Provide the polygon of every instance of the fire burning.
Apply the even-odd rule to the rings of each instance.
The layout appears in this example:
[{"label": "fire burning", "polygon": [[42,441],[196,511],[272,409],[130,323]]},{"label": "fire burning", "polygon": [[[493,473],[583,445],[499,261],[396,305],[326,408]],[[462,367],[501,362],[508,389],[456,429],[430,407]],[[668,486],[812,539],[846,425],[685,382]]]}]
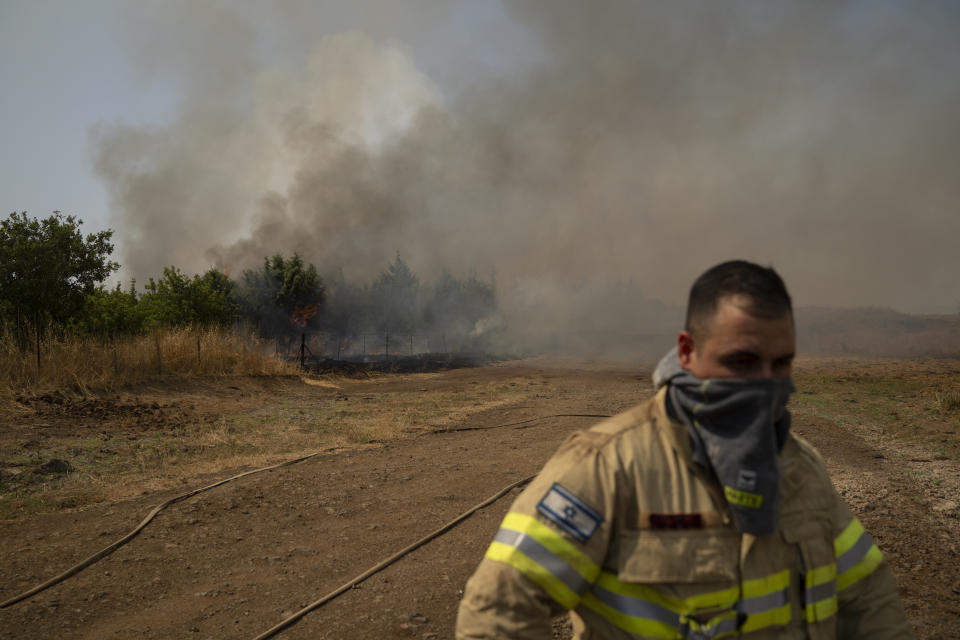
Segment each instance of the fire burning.
[{"label": "fire burning", "polygon": [[318,302],[311,305],[296,308],[291,316],[291,320],[301,328],[305,328],[310,319],[318,315],[322,302]]}]

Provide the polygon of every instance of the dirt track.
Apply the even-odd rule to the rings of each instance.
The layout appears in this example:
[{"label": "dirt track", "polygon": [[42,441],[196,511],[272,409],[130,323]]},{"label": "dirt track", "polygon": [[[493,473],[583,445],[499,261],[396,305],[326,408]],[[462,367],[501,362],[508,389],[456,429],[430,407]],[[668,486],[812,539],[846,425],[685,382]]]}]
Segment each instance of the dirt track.
[{"label": "dirt track", "polygon": [[[516,427],[417,435],[386,444],[360,446],[234,482],[168,508],[136,539],[104,560],[58,586],[0,612],[0,638],[251,638],[513,481],[536,472],[566,435],[592,421],[575,418],[555,418]],[[955,460],[938,460],[918,449],[882,441],[882,434],[851,427],[843,431],[815,417],[798,415],[794,428],[820,448],[840,489],[883,549],[894,568],[910,615],[921,638],[960,637],[960,522],[948,501],[959,474]],[[461,589],[484,551],[510,501],[510,496],[310,615],[278,638],[449,638]],[[73,513],[59,513],[0,524],[2,579],[0,601],[40,582],[124,534],[156,503],[173,494],[151,494],[135,500]],[[532,362],[447,372],[432,383],[456,388],[489,379],[522,377],[541,387],[520,406],[503,407],[473,415],[469,426],[494,425],[555,413],[616,413],[648,396],[648,371]],[[424,382],[401,377],[376,380],[378,387],[415,393]],[[371,382],[344,382],[340,388],[346,394]],[[922,476],[911,470],[934,469]]]}]

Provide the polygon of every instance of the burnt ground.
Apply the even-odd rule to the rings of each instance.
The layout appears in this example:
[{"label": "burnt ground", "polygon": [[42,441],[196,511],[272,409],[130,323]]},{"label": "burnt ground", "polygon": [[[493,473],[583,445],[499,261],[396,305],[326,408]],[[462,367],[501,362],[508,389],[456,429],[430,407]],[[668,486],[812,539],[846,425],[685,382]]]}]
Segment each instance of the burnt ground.
[{"label": "burnt ground", "polygon": [[[510,483],[535,472],[569,433],[590,423],[590,419],[564,417],[493,429],[419,433],[384,443],[359,444],[277,470],[246,477],[171,506],[129,544],[74,577],[30,599],[0,611],[0,638],[251,638]],[[906,607],[920,638],[960,637],[960,530],[954,486],[960,476],[957,460],[931,453],[920,443],[890,439],[871,424],[829,420],[814,412],[797,411],[794,428],[821,449],[838,488],[878,542],[893,566]],[[461,588],[481,557],[512,498],[508,496],[308,616],[278,638],[450,638]],[[537,360],[446,372],[428,380],[395,376],[373,381],[338,381],[339,391],[317,386],[300,391],[313,394],[360,393],[372,383],[380,389],[417,394],[428,384],[455,391],[492,380],[528,380],[538,388],[519,403],[477,412],[463,426],[492,426],[557,413],[615,413],[649,396],[648,370],[613,368],[576,362]],[[156,504],[178,492],[170,490],[77,510],[65,510],[0,522],[0,601],[56,574],[127,532]],[[232,397],[240,390],[250,402],[263,403],[278,382],[256,381],[218,390],[215,383],[198,393],[172,395],[167,403],[123,409],[89,406],[90,421],[45,409],[30,419],[53,429],[122,427],[134,434],[152,420],[191,420],[242,401]],[[235,469],[193,479],[188,489],[243,470]]]}]

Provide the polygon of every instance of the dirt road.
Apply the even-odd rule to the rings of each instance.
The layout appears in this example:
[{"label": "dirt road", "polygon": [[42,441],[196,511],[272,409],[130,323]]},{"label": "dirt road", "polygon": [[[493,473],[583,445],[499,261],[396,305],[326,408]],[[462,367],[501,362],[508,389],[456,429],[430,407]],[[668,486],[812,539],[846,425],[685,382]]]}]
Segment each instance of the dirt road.
[{"label": "dirt road", "polygon": [[[590,425],[589,418],[547,418],[515,427],[433,433],[426,431],[386,443],[361,445],[315,457],[302,463],[242,479],[169,507],[135,540],[66,582],[0,612],[0,638],[251,638],[515,480],[534,474],[570,431]],[[840,490],[877,540],[893,566],[908,610],[921,638],[960,637],[960,527],[954,499],[960,468],[954,459],[939,459],[919,446],[885,441],[884,434],[854,425],[843,427],[801,410],[794,428],[820,448]],[[450,638],[461,588],[483,554],[511,500],[510,495],[282,632],[279,638]],[[495,379],[536,388],[522,402],[475,413],[464,426],[491,426],[557,413],[617,413],[649,396],[649,371],[576,363],[529,361],[444,373],[429,382],[457,389]],[[126,533],[154,505],[176,492],[165,492],[73,513],[56,513],[0,523],[1,601],[47,578]],[[376,389],[416,393],[427,383],[414,375],[365,381],[338,381],[338,391],[317,386],[312,393],[350,395]]]}]

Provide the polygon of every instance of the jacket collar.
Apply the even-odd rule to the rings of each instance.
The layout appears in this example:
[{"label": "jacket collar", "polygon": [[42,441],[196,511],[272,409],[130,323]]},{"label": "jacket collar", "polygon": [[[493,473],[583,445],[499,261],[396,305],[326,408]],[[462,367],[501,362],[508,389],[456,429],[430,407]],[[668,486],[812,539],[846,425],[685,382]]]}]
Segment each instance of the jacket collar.
[{"label": "jacket collar", "polygon": [[654,400],[654,417],[661,433],[667,440],[683,461],[692,466],[692,448],[690,442],[690,437],[684,424],[671,418],[666,406],[669,385],[663,385],[656,394]]}]

